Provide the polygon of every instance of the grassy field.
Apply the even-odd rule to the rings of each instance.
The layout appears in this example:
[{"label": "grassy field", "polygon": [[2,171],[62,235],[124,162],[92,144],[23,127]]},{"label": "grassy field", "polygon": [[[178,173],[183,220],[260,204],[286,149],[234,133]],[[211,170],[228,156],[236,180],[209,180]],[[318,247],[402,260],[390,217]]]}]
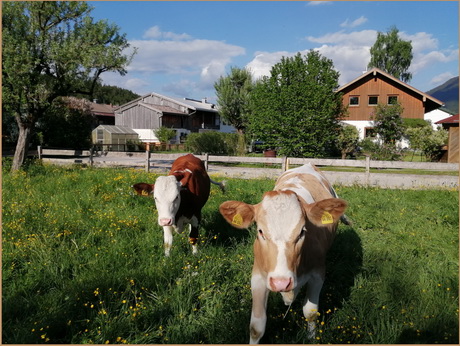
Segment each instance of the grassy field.
[{"label": "grassy field", "polygon": [[[132,169],[97,169],[31,165],[27,170],[12,174],[5,169],[3,173],[3,252],[2,265],[3,287],[3,343],[112,343],[148,344],[167,343],[247,343],[251,305],[250,278],[254,232],[234,229],[225,223],[217,210],[220,203],[231,198],[257,204],[264,191],[272,189],[274,181],[228,179],[226,195],[213,185],[210,198],[204,209],[198,255],[193,256],[185,234],[175,236],[170,259],[163,256],[162,230],[156,223],[156,212],[152,198],[131,195],[130,185],[139,181],[154,182],[155,175]],[[352,226],[340,225],[338,235],[328,257],[327,278],[321,296],[316,343],[351,343],[374,344],[413,343],[458,343],[458,191],[398,190],[337,186],[337,193],[349,202],[348,217],[354,221]],[[306,325],[301,312],[301,298],[294,302],[285,318],[286,309],[279,294],[271,294],[269,300],[267,331],[262,343],[308,343]]]}]

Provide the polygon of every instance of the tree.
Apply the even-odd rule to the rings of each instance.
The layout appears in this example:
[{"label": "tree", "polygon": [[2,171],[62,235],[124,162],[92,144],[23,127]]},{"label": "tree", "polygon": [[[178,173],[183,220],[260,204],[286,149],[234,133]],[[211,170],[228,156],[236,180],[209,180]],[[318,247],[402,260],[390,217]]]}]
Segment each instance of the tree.
[{"label": "tree", "polygon": [[225,77],[221,76],[217,82],[214,85],[216,91],[217,101],[219,108],[219,113],[223,118],[226,121],[236,128],[239,134],[243,134],[246,126],[249,109],[249,96],[253,86],[252,75],[250,71],[236,67],[232,67],[230,73]]},{"label": "tree", "polygon": [[176,135],[176,130],[163,126],[154,130],[153,130],[156,136],[161,143],[168,143],[170,139],[174,138]]},{"label": "tree", "polygon": [[376,41],[370,50],[371,59],[368,65],[368,68],[376,67],[405,82],[409,82],[412,78],[412,73],[408,72],[413,57],[412,50],[412,46],[411,41],[404,41],[398,37],[399,30],[393,26],[386,34],[378,32]]},{"label": "tree", "polygon": [[379,103],[376,107],[374,114],[372,117],[374,123],[374,127],[376,132],[379,136],[380,140],[385,144],[395,146],[397,141],[401,140],[403,136],[404,132],[404,128],[403,121],[401,115],[403,112],[403,108],[399,102],[388,105]]},{"label": "tree", "polygon": [[92,8],[85,2],[52,1],[2,2],[3,35],[2,40],[2,57],[3,107],[8,116],[14,116],[18,125],[19,134],[12,166],[12,171],[20,168],[27,154],[29,143],[37,122],[45,113],[57,97],[79,94],[91,95],[101,74],[107,71],[116,71],[123,75],[135,51],[129,57],[122,52],[129,47],[125,36],[118,33],[119,28],[115,25],[110,25],[105,21],[94,22],[89,15]]},{"label": "tree", "polygon": [[445,129],[433,130],[432,126],[428,126],[408,128],[406,132],[410,142],[410,147],[414,150],[418,150],[422,151],[428,161],[434,161],[438,160],[441,154],[441,147],[447,143],[448,139],[448,133]]},{"label": "tree", "polygon": [[91,114],[91,103],[85,99],[80,99],[73,97],[58,97],[52,104],[45,114],[37,123],[36,130],[41,140],[41,145],[50,147],[69,148],[71,144],[73,149],[79,149],[88,148],[91,144],[91,131],[94,120]]},{"label": "tree", "polygon": [[318,52],[311,50],[304,57],[300,53],[290,58],[283,57],[280,62],[274,65],[271,70],[270,76],[266,76],[257,82],[251,94],[251,112],[248,124],[248,128],[253,137],[263,141],[265,148],[275,148],[283,155],[302,157],[324,157],[332,154],[336,148],[336,141],[340,126],[337,121],[344,113],[341,94],[334,91],[338,86],[339,73],[334,68],[331,60],[321,56]]},{"label": "tree", "polygon": [[339,133],[338,140],[338,148],[341,152],[341,159],[345,159],[347,154],[353,153],[357,150],[359,141],[359,134],[358,130],[355,126],[349,125],[343,125]]}]

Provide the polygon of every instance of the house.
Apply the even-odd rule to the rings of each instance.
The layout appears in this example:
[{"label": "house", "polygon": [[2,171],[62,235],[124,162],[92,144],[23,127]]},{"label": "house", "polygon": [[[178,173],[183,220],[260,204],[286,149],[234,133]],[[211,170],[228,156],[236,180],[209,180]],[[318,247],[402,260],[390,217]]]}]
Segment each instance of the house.
[{"label": "house", "polygon": [[439,121],[435,124],[440,124],[444,129],[448,130],[449,134],[448,140],[447,151],[445,155],[444,154],[440,161],[446,161],[449,163],[459,163],[459,114],[454,115]]},{"label": "house", "polygon": [[163,126],[176,129],[176,137],[170,143],[182,143],[187,135],[193,132],[200,132],[212,130],[228,132],[232,132],[232,128],[225,126],[221,123],[221,119],[215,104],[207,102],[207,99],[197,100],[189,98],[179,98],[169,97],[152,92],[120,106],[115,109],[115,125],[125,127],[131,128],[139,134],[140,141],[150,143],[159,142],[153,131]]},{"label": "house", "polygon": [[117,107],[110,105],[112,104],[99,104],[93,101],[90,105],[90,110],[92,115],[95,120],[96,126],[99,125],[114,125],[115,123],[115,116],[114,109]]},{"label": "house", "polygon": [[343,119],[343,122],[354,126],[358,128],[360,135],[360,139],[373,136],[373,123],[371,119],[378,104],[391,104],[398,101],[404,109],[402,118],[425,119],[425,114],[429,113],[444,105],[441,101],[427,94],[420,91],[385,72],[377,68],[373,68],[349,83],[339,88],[337,91],[342,93],[344,106],[348,108],[348,116]]}]

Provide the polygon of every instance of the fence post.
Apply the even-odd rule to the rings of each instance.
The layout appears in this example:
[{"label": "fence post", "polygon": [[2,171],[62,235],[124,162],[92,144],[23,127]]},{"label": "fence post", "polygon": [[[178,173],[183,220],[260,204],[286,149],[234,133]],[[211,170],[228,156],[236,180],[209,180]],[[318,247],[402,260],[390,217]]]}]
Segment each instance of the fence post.
[{"label": "fence post", "polygon": [[370,182],[370,156],[368,155],[366,155],[366,186],[369,186]]},{"label": "fence post", "polygon": [[282,166],[282,171],[284,172],[288,170],[289,168],[289,158],[286,156],[283,157]]},{"label": "fence post", "polygon": [[42,147],[40,145],[37,147],[38,158],[40,161],[42,154]]},{"label": "fence post", "polygon": [[146,172],[148,173],[150,169],[150,151],[148,150],[146,150]]},{"label": "fence post", "polygon": [[205,153],[204,156],[205,154],[204,162],[206,171],[208,171],[209,161],[209,153]]},{"label": "fence post", "polygon": [[90,149],[90,155],[89,159],[90,163],[90,167],[93,167],[93,163],[94,149],[94,145],[92,145]]}]

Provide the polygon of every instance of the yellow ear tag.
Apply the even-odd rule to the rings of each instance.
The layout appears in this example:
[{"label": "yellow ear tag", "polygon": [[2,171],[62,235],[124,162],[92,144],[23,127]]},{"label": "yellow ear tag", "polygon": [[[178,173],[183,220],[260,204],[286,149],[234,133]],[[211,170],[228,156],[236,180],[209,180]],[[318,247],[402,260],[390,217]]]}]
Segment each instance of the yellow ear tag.
[{"label": "yellow ear tag", "polygon": [[243,219],[241,215],[239,214],[235,214],[232,220],[232,224],[234,224],[238,226],[242,226],[243,222]]},{"label": "yellow ear tag", "polygon": [[321,220],[322,224],[332,224],[333,222],[333,218],[331,214],[329,212],[325,211],[324,211],[321,217]]},{"label": "yellow ear tag", "polygon": [[149,194],[146,190],[142,190],[141,194],[143,195],[141,196],[148,196]]}]

